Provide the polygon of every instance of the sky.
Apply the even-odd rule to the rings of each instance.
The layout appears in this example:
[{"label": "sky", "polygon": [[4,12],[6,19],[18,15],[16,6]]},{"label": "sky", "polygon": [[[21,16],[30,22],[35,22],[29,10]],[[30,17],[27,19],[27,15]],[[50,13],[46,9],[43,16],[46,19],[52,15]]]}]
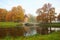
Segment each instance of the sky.
[{"label": "sky", "polygon": [[24,10],[25,8],[25,14],[31,14],[35,16],[37,15],[36,12],[37,9],[42,7],[45,3],[51,3],[54,8],[55,6],[56,13],[60,13],[60,0],[0,0],[0,8],[5,8],[3,9],[11,10],[12,8],[12,7],[16,6],[21,5]]}]

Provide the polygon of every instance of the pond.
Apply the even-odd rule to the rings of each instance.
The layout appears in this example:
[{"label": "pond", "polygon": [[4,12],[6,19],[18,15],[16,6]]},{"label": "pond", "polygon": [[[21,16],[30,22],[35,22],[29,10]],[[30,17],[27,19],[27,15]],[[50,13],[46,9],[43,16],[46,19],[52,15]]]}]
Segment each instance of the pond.
[{"label": "pond", "polygon": [[[51,30],[56,32],[60,30],[60,28],[56,28],[52,27]],[[50,33],[50,28],[48,28],[49,31],[48,32]]]}]

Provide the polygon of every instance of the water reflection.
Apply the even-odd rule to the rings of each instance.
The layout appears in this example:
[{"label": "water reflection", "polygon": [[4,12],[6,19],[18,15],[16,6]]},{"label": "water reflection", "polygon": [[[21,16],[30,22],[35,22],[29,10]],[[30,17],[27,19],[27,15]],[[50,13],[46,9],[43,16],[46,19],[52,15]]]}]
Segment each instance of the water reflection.
[{"label": "water reflection", "polygon": [[29,36],[37,34],[37,32],[35,28],[34,27],[30,27],[30,32],[28,32],[24,33],[24,36]]}]

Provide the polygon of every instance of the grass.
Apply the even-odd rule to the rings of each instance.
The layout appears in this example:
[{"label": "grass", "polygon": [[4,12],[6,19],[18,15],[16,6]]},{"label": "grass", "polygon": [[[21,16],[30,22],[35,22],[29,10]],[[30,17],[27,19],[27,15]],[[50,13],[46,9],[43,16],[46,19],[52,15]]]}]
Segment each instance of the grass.
[{"label": "grass", "polygon": [[45,24],[40,24],[40,26],[45,27],[60,27],[60,23],[43,23]]},{"label": "grass", "polygon": [[15,37],[10,37],[8,36],[3,39],[0,40],[60,40],[60,32],[55,32],[53,33],[52,33],[48,35],[43,35],[37,34],[32,36],[22,37],[17,37],[13,38]]},{"label": "grass", "polygon": [[19,23],[11,22],[0,22],[0,27],[6,27],[4,28],[9,27],[15,27],[19,25],[22,26],[21,24],[23,23]]}]

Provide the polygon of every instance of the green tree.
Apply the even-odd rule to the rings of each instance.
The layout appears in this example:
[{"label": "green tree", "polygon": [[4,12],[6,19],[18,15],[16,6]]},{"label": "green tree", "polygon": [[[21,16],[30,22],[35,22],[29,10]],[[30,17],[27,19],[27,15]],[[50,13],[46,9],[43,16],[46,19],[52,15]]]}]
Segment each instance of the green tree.
[{"label": "green tree", "polygon": [[29,17],[29,21],[27,22],[36,22],[36,20],[35,16],[34,16],[30,14],[28,15]]}]

